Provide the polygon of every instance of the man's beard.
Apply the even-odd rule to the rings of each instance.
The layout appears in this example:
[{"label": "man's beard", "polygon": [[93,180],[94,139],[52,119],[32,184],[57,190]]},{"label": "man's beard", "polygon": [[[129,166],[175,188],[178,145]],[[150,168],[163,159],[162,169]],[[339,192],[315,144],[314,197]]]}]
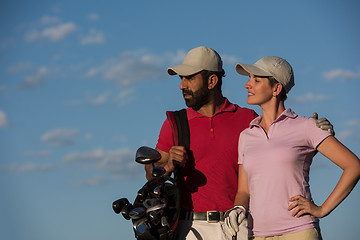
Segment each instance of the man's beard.
[{"label": "man's beard", "polygon": [[188,94],[192,96],[190,99],[185,99],[186,104],[187,106],[192,108],[196,111],[209,102],[210,98],[210,91],[206,85],[204,84],[205,85],[198,90],[194,92],[190,90],[182,90],[183,94]]}]

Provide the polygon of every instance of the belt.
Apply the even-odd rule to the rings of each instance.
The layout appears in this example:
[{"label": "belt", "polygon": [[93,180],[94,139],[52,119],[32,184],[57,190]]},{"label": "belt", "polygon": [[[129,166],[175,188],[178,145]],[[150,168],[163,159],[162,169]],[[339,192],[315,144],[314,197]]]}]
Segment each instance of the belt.
[{"label": "belt", "polygon": [[206,221],[210,223],[215,223],[220,221],[224,221],[224,216],[225,212],[214,211],[200,212],[185,211],[181,211],[180,215],[180,219],[185,220],[201,220]]}]

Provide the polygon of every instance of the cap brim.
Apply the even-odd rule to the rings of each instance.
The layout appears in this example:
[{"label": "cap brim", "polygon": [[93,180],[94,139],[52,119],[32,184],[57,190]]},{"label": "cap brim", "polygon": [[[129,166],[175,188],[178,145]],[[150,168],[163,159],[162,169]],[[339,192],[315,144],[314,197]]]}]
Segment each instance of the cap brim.
[{"label": "cap brim", "polygon": [[251,74],[258,76],[273,76],[268,72],[263,70],[253,65],[241,64],[237,64],[236,67],[236,71],[241,75],[249,76]]},{"label": "cap brim", "polygon": [[183,64],[179,65],[176,66],[172,67],[171,67],[167,69],[169,75],[175,75],[177,74],[183,76],[189,76],[197,73],[203,70],[204,69],[198,68],[200,67],[195,67]]}]

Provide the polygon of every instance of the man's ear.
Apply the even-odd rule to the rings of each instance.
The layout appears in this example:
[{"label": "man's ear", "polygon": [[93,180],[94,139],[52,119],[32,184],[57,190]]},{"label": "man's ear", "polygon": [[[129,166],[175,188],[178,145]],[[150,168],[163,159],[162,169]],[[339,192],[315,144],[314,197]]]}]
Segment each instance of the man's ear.
[{"label": "man's ear", "polygon": [[215,74],[213,74],[209,77],[208,82],[208,88],[209,90],[214,89],[216,85],[218,82],[218,76]]}]

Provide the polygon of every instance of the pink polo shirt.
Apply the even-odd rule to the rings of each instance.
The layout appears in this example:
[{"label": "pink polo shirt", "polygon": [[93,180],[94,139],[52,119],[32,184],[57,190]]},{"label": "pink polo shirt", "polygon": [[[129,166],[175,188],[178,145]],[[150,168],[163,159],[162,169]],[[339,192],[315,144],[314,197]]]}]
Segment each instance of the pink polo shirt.
[{"label": "pink polo shirt", "polygon": [[248,178],[248,184],[250,192],[250,212],[253,219],[253,230],[254,236],[260,237],[273,236],[301,231],[318,225],[318,219],[310,215],[306,215],[299,218],[291,216],[292,212],[287,210],[289,204],[289,198],[299,194],[311,200],[311,195],[309,185],[309,172],[311,163],[317,147],[330,133],[317,127],[313,118],[309,118],[296,115],[291,109],[286,109],[272,124],[269,129],[268,134],[259,126],[261,115],[252,121],[249,128],[243,131],[240,135],[238,150],[239,150],[239,164],[243,164],[243,166]]},{"label": "pink polo shirt", "polygon": [[[198,113],[191,108],[187,108],[188,119],[190,131],[190,156],[183,170],[185,177],[185,185],[182,191],[182,209],[185,210],[199,212],[204,212],[212,210],[225,211],[233,207],[234,200],[237,190],[238,165],[237,161],[238,157],[237,149],[240,132],[247,128],[249,124],[257,115],[253,110],[239,107],[238,105],[232,104],[226,99],[222,108],[211,117],[204,116]],[[166,120],[163,125],[158,140],[157,146],[161,151],[169,152],[170,148],[174,145],[172,133],[169,122]]]}]

